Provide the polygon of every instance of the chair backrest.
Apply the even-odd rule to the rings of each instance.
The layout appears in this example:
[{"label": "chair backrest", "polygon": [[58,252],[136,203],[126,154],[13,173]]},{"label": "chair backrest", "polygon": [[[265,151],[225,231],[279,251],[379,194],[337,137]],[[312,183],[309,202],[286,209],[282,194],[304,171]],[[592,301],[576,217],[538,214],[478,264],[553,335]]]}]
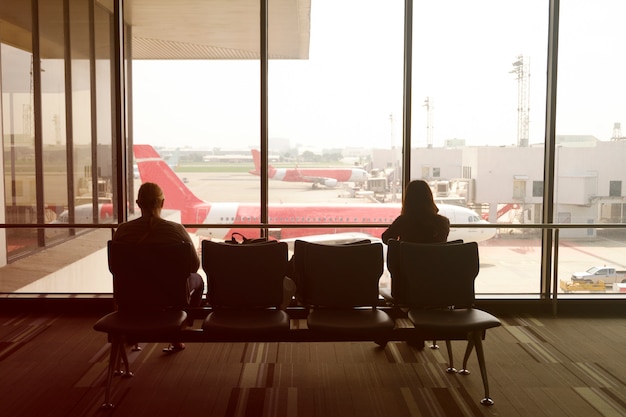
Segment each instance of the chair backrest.
[{"label": "chair backrest", "polygon": [[[392,277],[391,282],[391,294],[396,304],[405,305],[408,303],[408,283],[403,274],[399,273],[401,257],[399,256],[400,252],[399,248],[401,241],[394,239],[389,239],[388,245],[386,265]],[[439,243],[432,243],[427,245],[449,245],[462,244],[463,240],[461,239]]]},{"label": "chair backrest", "polygon": [[161,244],[133,243],[108,241],[108,265],[113,277],[114,297],[119,310],[156,310],[168,307],[183,307],[188,304],[189,294],[187,279],[191,272],[192,261],[190,244],[185,242]]},{"label": "chair backrest", "polygon": [[262,243],[242,244],[232,244],[209,241],[202,241],[202,266],[207,275],[207,297],[210,304],[213,308],[227,307],[240,308],[259,308],[279,306],[283,299],[283,281],[287,270],[288,254],[288,246],[286,242],[270,241]]},{"label": "chair backrest", "polygon": [[341,245],[322,244],[296,240],[294,248],[295,268],[297,282],[301,287],[302,302],[307,305],[333,307],[373,306],[377,304],[378,296],[378,285],[383,269],[383,249],[381,243],[368,243]]},{"label": "chair backrest", "polygon": [[477,242],[448,244],[418,244],[398,241],[394,242],[390,241],[388,249],[388,267],[391,273],[392,282],[398,278],[403,284],[405,293],[393,295],[395,300],[398,296],[404,305],[420,308],[441,307],[455,306],[455,308],[473,307],[475,298],[474,281],[479,271],[479,259]]}]

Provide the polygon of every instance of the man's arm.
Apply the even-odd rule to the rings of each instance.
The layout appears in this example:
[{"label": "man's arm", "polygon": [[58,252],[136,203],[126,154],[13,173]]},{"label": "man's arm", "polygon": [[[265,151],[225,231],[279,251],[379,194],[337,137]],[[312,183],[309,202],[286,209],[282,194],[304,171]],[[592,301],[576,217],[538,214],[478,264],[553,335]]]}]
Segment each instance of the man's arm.
[{"label": "man's arm", "polygon": [[179,224],[180,228],[180,231],[183,241],[190,243],[190,248],[192,255],[191,254],[192,262],[192,272],[197,272],[200,266],[200,261],[199,257],[192,240],[189,234],[183,226]]}]

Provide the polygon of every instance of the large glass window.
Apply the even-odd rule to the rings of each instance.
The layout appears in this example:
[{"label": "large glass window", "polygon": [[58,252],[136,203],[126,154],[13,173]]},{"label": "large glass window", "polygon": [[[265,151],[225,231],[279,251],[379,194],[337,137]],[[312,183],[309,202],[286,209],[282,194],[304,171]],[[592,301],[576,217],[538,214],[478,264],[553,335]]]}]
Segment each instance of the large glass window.
[{"label": "large glass window", "polygon": [[[100,192],[110,192],[110,187],[91,186],[101,173],[111,176],[112,140],[111,38],[112,30],[110,12],[97,3],[82,1],[67,2],[56,0],[36,3],[38,27],[32,27],[32,3],[19,1],[3,2],[0,8],[0,82],[2,119],[3,175],[2,194],[2,249],[0,267],[10,263],[19,271],[13,274],[10,269],[3,269],[0,292],[110,292],[110,279],[106,286],[94,285],[98,280],[78,279],[80,264],[105,244],[106,240],[93,246],[84,242],[65,243],[70,237],[69,229],[61,227],[23,227],[28,224],[60,226],[64,223],[92,222],[93,217],[70,216],[75,205],[85,203],[89,213],[93,213],[92,199]],[[92,132],[97,120],[102,123],[100,143]],[[99,147],[105,149],[104,158],[95,169],[98,153],[93,151]],[[58,247],[59,254],[41,254],[40,249]],[[90,83],[96,79],[97,56],[102,63],[98,83]],[[98,108],[102,111],[99,120],[93,115],[92,108]],[[98,103],[93,98],[97,86],[100,93]],[[92,27],[97,34],[94,38]]]},{"label": "large glass window", "polygon": [[[260,179],[254,173],[252,150],[259,150],[261,145],[260,33],[258,3],[251,3],[244,9],[233,3],[206,3],[203,8],[203,13],[193,17],[191,23],[185,13],[175,13],[170,16],[172,22],[186,25],[194,23],[206,28],[198,32],[198,39],[191,40],[182,33],[171,33],[165,45],[158,40],[162,35],[157,28],[133,27],[133,33],[138,40],[133,46],[133,138],[135,145],[151,145],[167,163],[167,171],[174,171],[173,176],[143,168],[139,162],[135,190],[141,182],[151,181],[161,184],[165,194],[165,207],[170,218],[186,224],[227,224],[235,221],[260,224]],[[228,228],[188,228],[197,243],[202,239],[227,239]],[[173,59],[161,60],[162,47],[174,55]],[[245,235],[258,235],[258,230],[247,229]],[[281,19],[276,28],[270,27],[270,32],[283,29]],[[224,19],[234,19],[232,26],[223,24]],[[173,181],[181,183],[172,187]]]},{"label": "large glass window", "polygon": [[[32,35],[32,16],[30,2],[16,2],[10,12],[10,19],[0,19],[0,90],[2,94],[2,126],[4,199],[3,210],[4,222],[9,224],[24,223],[36,223],[34,128],[34,113]],[[6,229],[6,240],[2,239],[2,264],[6,263],[7,259],[35,250],[38,246],[36,229]]]},{"label": "large glass window", "polygon": [[[41,3],[39,10],[40,63],[41,83],[41,140],[43,175],[43,222],[48,223],[56,220],[58,215],[68,204],[67,147],[66,124],[66,105],[65,84],[64,33],[63,0],[54,0]],[[46,233],[46,240],[52,241],[67,235],[67,230],[59,229],[48,229]]]},{"label": "large glass window", "polygon": [[[392,194],[388,180],[401,177],[399,164],[388,166],[386,159],[372,159],[372,149],[394,149],[399,159],[402,146],[403,22],[404,3],[400,1],[326,0],[312,3],[310,19],[310,41],[307,55],[291,59],[272,59],[269,66],[269,154],[277,159],[269,170],[270,215],[273,223],[388,223],[399,214],[399,194]],[[283,229],[274,231],[282,238],[294,238],[309,235],[335,235],[339,233],[365,233],[378,240],[384,228],[347,229],[340,227],[329,229]],[[282,39],[270,32],[270,50],[278,49]],[[384,183],[373,182],[368,185],[369,174],[373,169]]]},{"label": "large glass window", "polygon": [[[550,1],[542,0],[524,2],[447,0],[435,2],[324,0],[313,2],[267,2],[267,51],[262,43],[261,3],[191,2],[188,7],[156,8],[149,2],[125,2],[125,86],[116,91],[115,22],[110,2],[50,0],[36,3],[11,0],[0,4],[0,79],[2,123],[2,252],[0,264],[33,261],[41,248],[62,250],[69,265],[42,265],[39,275],[8,284],[0,279],[0,292],[111,292],[110,279],[102,250],[116,219],[118,175],[125,175],[118,159],[126,128],[131,152],[127,180],[129,213],[134,216],[135,192],[144,181],[160,182],[166,193],[166,218],[187,224],[194,239],[228,239],[234,230],[253,237],[269,221],[271,236],[291,242],[298,237],[334,243],[364,237],[376,239],[400,211],[404,179],[428,180],[441,211],[454,224],[449,238],[480,241],[481,270],[475,286],[482,297],[546,296],[547,253],[553,253],[542,227],[558,223],[558,270],[552,287],[565,297],[621,294],[621,271],[626,270],[618,255],[626,240],[624,229],[625,136],[621,130],[625,81],[619,70],[622,39],[619,19],[623,8],[618,0],[561,1],[556,90],[547,90]],[[556,91],[555,151],[552,156],[551,118],[546,118],[547,95]],[[95,224],[84,233],[57,226],[61,223]],[[593,266],[613,268],[614,275],[583,274]],[[85,280],[78,271],[86,265],[103,273]],[[39,25],[33,29],[31,4],[37,4]],[[554,191],[554,199],[544,208],[545,193]],[[412,6],[412,19],[404,19],[406,6]]]},{"label": "large glass window", "polygon": [[[609,292],[622,292],[615,283],[621,284],[622,278],[616,275],[600,276],[582,273],[595,266],[625,270],[626,264],[621,255],[626,239],[623,229],[603,228],[603,224],[624,223],[624,217],[621,185],[626,179],[626,141],[620,127],[626,113],[626,104],[621,99],[626,93],[626,80],[620,68],[624,57],[621,51],[624,39],[623,31],[619,27],[625,8],[622,2],[614,0],[602,0],[592,4],[581,0],[561,1],[556,133],[557,143],[555,166],[555,212],[560,213],[557,222],[590,224],[590,228],[562,229],[559,262],[560,280],[565,282],[559,289],[570,293]],[[606,289],[582,284],[597,284],[600,280],[606,283]],[[573,282],[578,285],[567,287],[566,282]]]},{"label": "large glass window", "polygon": [[[71,194],[74,205],[73,213],[81,212],[82,205],[92,205],[92,180],[91,169],[92,129],[94,122],[91,111],[92,105],[91,83],[92,79],[90,68],[90,40],[92,36],[90,29],[90,15],[88,1],[70,2],[70,22],[71,62],[71,106],[72,112],[71,139],[73,148],[72,157],[72,167],[73,173]],[[84,223],[84,218],[77,218],[74,214],[72,223]]]},{"label": "large glass window", "polygon": [[116,167],[113,163],[114,159],[115,140],[114,136],[115,110],[113,99],[112,73],[113,69],[112,12],[97,4],[94,10],[94,48],[95,66],[92,70],[92,75],[95,79],[95,116],[94,120],[96,128],[91,142],[92,154],[92,164],[90,168],[92,204],[85,206],[81,210],[77,210],[77,220],[81,219],[81,213],[88,213],[89,208],[92,212],[81,222],[90,223],[103,223],[112,222],[114,217],[113,202],[114,189],[113,172]]},{"label": "large glass window", "polygon": [[[534,1],[521,3],[497,1],[473,2],[448,0],[437,2],[415,2],[413,6],[412,121],[411,178],[430,181],[441,205],[461,204],[476,211],[483,218],[491,223],[506,224],[499,230],[498,238],[481,241],[481,256],[490,267],[482,270],[477,283],[480,293],[537,293],[540,288],[540,246],[538,230],[515,228],[516,224],[541,223],[542,194],[535,193],[532,185],[543,180],[543,158],[548,20],[548,1]],[[515,274],[510,274],[510,265],[524,262],[532,282],[515,278]],[[440,167],[438,178],[426,167]],[[455,217],[453,223],[466,223],[466,219]],[[493,272],[494,280],[485,278]]]}]

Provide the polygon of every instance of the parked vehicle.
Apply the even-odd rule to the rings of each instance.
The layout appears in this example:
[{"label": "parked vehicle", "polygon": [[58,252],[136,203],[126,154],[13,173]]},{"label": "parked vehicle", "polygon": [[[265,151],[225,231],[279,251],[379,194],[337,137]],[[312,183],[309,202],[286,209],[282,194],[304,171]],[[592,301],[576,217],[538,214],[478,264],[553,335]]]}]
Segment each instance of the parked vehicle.
[{"label": "parked vehicle", "polygon": [[617,270],[613,267],[601,266],[590,267],[587,271],[573,273],[572,278],[572,283],[581,283],[596,284],[602,282],[607,285],[611,285],[615,283],[626,283],[626,270]]}]

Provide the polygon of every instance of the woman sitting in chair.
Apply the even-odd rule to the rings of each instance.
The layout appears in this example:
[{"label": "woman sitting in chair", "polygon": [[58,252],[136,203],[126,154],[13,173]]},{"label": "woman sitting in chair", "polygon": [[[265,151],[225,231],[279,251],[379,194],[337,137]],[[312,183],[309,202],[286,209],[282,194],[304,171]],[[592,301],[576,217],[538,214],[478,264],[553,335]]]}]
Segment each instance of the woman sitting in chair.
[{"label": "woman sitting in chair", "polygon": [[438,214],[439,210],[434,201],[430,187],[424,180],[414,180],[409,183],[406,188],[403,197],[403,201],[401,213],[385,231],[382,235],[382,240],[386,244],[390,238],[414,243],[441,243],[447,240],[450,228],[450,223],[448,218]]},{"label": "woman sitting in chair", "polygon": [[[113,237],[114,241],[134,243],[166,243],[189,242],[192,252],[192,272],[188,279],[189,289],[192,292],[189,305],[195,307],[201,306],[204,289],[204,283],[201,276],[196,272],[199,268],[200,262],[192,241],[188,233],[181,224],[165,220],[160,216],[164,201],[164,196],[162,190],[157,184],[148,182],[141,185],[138,194],[137,203],[141,211],[141,217],[119,225]],[[176,352],[185,349],[184,343],[174,343],[164,350],[166,352]]]}]

